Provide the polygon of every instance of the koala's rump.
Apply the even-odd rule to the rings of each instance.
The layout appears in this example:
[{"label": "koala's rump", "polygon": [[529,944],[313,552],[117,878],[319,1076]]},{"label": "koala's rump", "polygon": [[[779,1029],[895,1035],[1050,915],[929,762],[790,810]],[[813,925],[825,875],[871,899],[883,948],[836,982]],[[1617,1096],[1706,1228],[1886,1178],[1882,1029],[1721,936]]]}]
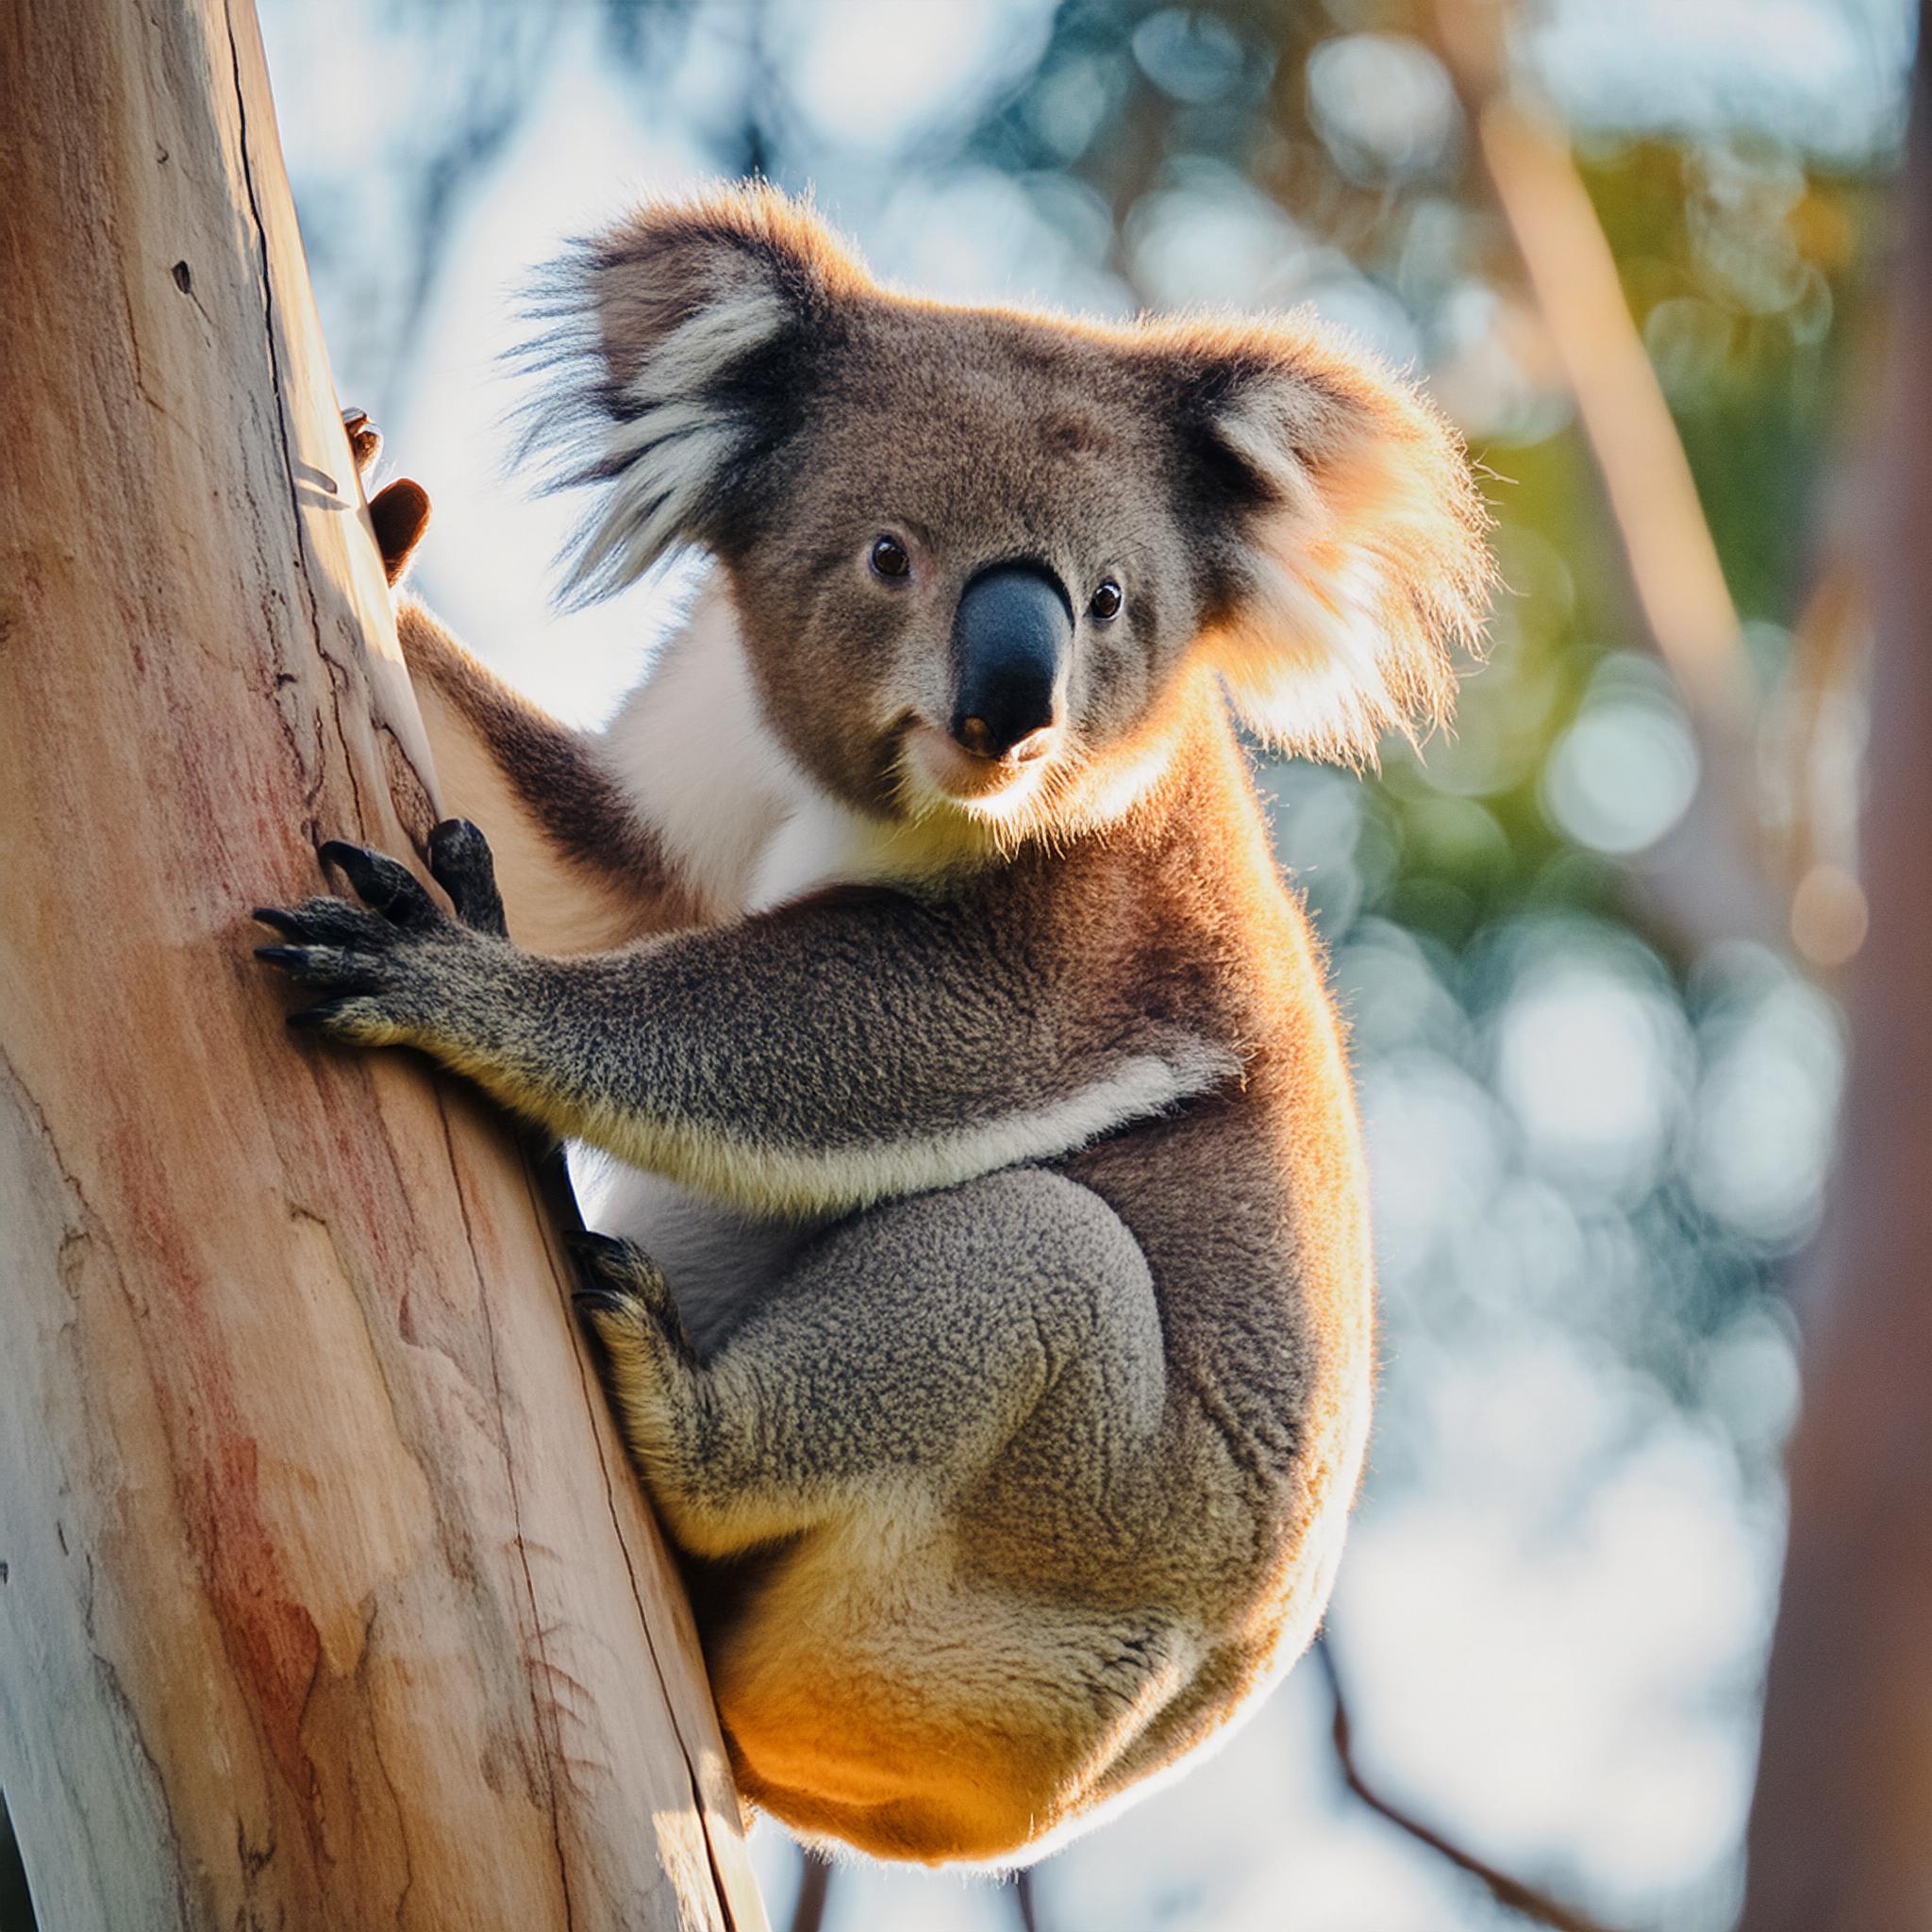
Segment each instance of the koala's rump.
[{"label": "koala's rump", "polygon": [[[741,1789],[793,1828],[893,1858],[989,1863],[1037,1855],[1225,1731],[1310,1638],[1332,1580],[1366,1418],[1366,1282],[1327,1278],[1357,1264],[1353,1251],[1296,1258],[1294,1214],[1261,1093],[1133,1128],[1048,1172],[1009,1173],[941,1194],[882,1205],[831,1239],[862,1253],[866,1224],[955,1217],[977,1229],[1016,1209],[1087,1224],[1080,1246],[1105,1261],[1085,1330],[1062,1329],[1063,1355],[988,1466],[963,1487],[937,1493],[911,1470],[899,1487],[875,1484],[840,1523],[763,1556],[732,1617],[708,1630],[708,1654]],[[850,1347],[876,1347],[875,1326],[855,1322]],[[1025,1238],[1009,1224],[988,1242],[1007,1252]],[[1141,1224],[1132,1230],[1092,1181]],[[1267,1167],[1269,1201],[1252,1197]]]}]

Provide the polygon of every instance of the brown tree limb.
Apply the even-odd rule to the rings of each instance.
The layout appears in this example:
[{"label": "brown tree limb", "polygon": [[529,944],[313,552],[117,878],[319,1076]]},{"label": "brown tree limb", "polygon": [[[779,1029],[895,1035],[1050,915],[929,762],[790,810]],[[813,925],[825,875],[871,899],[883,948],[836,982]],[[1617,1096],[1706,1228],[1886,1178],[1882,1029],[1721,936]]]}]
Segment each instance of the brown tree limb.
[{"label": "brown tree limb", "polygon": [[829,1861],[812,1850],[801,1847],[799,1853],[801,1867],[800,1883],[790,1922],[789,1932],[820,1932],[836,1870]]},{"label": "brown tree limb", "polygon": [[1336,1756],[1347,1788],[1369,1808],[1451,1864],[1480,1882],[1499,1905],[1559,1932],[1609,1932],[1600,1922],[1488,1863],[1385,1796],[1367,1780],[1355,1757],[1350,1709],[1325,1630],[1312,1646],[1311,1656],[1328,1689],[1333,1707],[1331,1734]]},{"label": "brown tree limb", "polygon": [[1923,15],[1901,236],[1900,289],[1872,501],[1880,512],[1869,535],[1875,632],[1863,843],[1869,933],[1853,973],[1848,1093],[1831,1208],[1804,1316],[1805,1404],[1790,1452],[1790,1526],[1748,1841],[1744,1932],[1810,1932],[1822,1927],[1912,1932],[1932,1921],[1932,1296],[1926,1280],[1932,1238],[1932,80]]}]

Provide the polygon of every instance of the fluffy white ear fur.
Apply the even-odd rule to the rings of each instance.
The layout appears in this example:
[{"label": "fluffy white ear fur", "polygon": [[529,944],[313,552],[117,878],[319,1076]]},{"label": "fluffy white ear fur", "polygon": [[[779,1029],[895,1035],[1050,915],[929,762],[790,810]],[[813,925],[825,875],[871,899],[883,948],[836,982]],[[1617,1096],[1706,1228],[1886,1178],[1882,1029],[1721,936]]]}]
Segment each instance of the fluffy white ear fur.
[{"label": "fluffy white ear fur", "polygon": [[1237,370],[1211,410],[1210,432],[1257,486],[1231,607],[1205,642],[1241,715],[1259,736],[1286,750],[1354,763],[1373,761],[1380,736],[1392,728],[1413,738],[1448,716],[1456,684],[1449,646],[1478,647],[1494,570],[1482,536],[1489,523],[1458,436],[1425,400],[1355,347],[1297,318],[1286,324],[1217,331]]},{"label": "fluffy white ear fur", "polygon": [[621,410],[603,431],[601,472],[611,484],[574,544],[561,583],[561,595],[571,601],[610,592],[637,580],[697,524],[731,466],[747,453],[756,432],[750,421],[719,402],[714,387],[731,369],[774,341],[788,325],[786,308],[777,294],[747,276],[738,287],[723,290],[641,356],[636,374],[615,390]]},{"label": "fluffy white ear fur", "polygon": [[546,276],[531,312],[553,325],[521,358],[529,370],[565,369],[529,416],[522,450],[546,445],[559,453],[551,485],[603,484],[596,508],[565,555],[561,595],[570,603],[608,595],[637,579],[676,543],[703,537],[724,510],[731,487],[767,432],[741,379],[764,359],[808,345],[827,307],[845,293],[871,286],[864,270],[808,209],[766,187],[721,190],[688,201],[652,201],[572,252]]}]

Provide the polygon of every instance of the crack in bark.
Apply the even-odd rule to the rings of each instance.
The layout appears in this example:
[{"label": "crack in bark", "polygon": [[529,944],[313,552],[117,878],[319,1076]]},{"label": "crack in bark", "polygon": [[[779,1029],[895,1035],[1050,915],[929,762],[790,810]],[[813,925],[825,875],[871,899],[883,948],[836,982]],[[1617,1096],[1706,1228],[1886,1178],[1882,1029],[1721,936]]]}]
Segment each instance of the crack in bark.
[{"label": "crack in bark", "polygon": [[[368,1705],[370,1715],[368,1733],[370,1751],[396,1820],[397,1840],[403,1867],[403,1883],[394,1902],[391,1923],[399,1927],[408,1924],[408,1902],[413,1890],[415,1869],[408,1829],[409,1816],[384,1756],[375,1698],[371,1695]],[[367,1690],[374,1634],[380,1612],[380,1604],[372,1592],[359,1645],[355,1674],[357,1685]]]},{"label": "crack in bark", "polygon": [[4,1046],[0,1046],[0,1072],[14,1093],[17,1104],[35,1136],[42,1141],[62,1182],[79,1209],[79,1222],[70,1221],[63,1241],[63,1252],[72,1238],[92,1239],[93,1227],[100,1224],[79,1181],[66,1162],[46,1114]]},{"label": "crack in bark", "polygon": [[309,609],[310,626],[318,654],[327,657],[322,641],[319,610],[308,577],[298,491],[289,437],[287,412],[276,338],[271,255],[250,154],[247,108],[231,8],[224,7],[224,20],[229,49],[239,126],[239,149],[245,192],[257,240],[266,351],[276,415],[277,443],[282,461],[305,597]]},{"label": "crack in bark", "polygon": [[[275,403],[275,430],[293,529],[298,577],[314,648],[327,671],[330,691],[329,707],[342,758],[342,769],[351,791],[356,826],[366,835],[370,827],[341,709],[342,670],[325,644],[320,609],[311,577],[290,431],[277,341],[270,246],[253,171],[244,90],[231,8],[225,5],[223,17],[229,48],[239,129],[239,147],[244,190],[257,238],[265,345]],[[310,791],[308,802],[312,808],[317,791]]]},{"label": "crack in bark", "polygon": [[132,358],[134,382],[138,392],[147,404],[165,419],[172,419],[166,407],[149,389],[146,382],[144,365],[133,311],[131,297],[124,272],[118,282],[122,302],[127,344]]}]

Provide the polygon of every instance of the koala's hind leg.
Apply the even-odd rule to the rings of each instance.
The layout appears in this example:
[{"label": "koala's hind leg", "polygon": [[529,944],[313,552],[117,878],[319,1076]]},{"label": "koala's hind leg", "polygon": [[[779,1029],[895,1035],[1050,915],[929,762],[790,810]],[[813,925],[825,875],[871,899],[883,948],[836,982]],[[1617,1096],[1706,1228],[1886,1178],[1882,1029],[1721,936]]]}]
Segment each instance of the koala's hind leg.
[{"label": "koala's hind leg", "polygon": [[628,1243],[605,1244],[587,1310],[608,1351],[610,1383],[647,1486],[677,1541],[707,1557],[770,1544],[773,1557],[724,1626],[707,1631],[707,1658],[741,1790],[797,1830],[893,1858],[1008,1858],[1077,1809],[1105,1769],[1185,1686],[1199,1648],[1181,1610],[1133,1580],[1173,1485],[1162,1339],[1148,1266],[1131,1234],[1096,1193],[1049,1171],[1019,1169],[868,1208],[816,1236],[705,1362],[688,1347],[664,1281]]},{"label": "koala's hind leg", "polygon": [[[1015,1169],[946,1190],[889,1202],[852,1217],[817,1237],[708,1362],[691,1351],[663,1276],[632,1244],[594,1240],[589,1254],[596,1283],[581,1299],[606,1354],[611,1391],[646,1482],[674,1532],[694,1553],[718,1557],[824,1525],[875,1521],[889,1497],[899,1519],[937,1528],[950,1503],[986,1474],[1024,1430],[1027,1458],[1055,1459],[1055,1436],[1064,1435],[1064,1466],[1052,1469],[1070,1505],[1106,1471],[1131,1469],[1158,1428],[1165,1385],[1160,1332],[1146,1264],[1129,1232],[1095,1194],[1057,1174]],[[1070,1411],[1064,1431],[1040,1425],[1061,1408]]]}]

